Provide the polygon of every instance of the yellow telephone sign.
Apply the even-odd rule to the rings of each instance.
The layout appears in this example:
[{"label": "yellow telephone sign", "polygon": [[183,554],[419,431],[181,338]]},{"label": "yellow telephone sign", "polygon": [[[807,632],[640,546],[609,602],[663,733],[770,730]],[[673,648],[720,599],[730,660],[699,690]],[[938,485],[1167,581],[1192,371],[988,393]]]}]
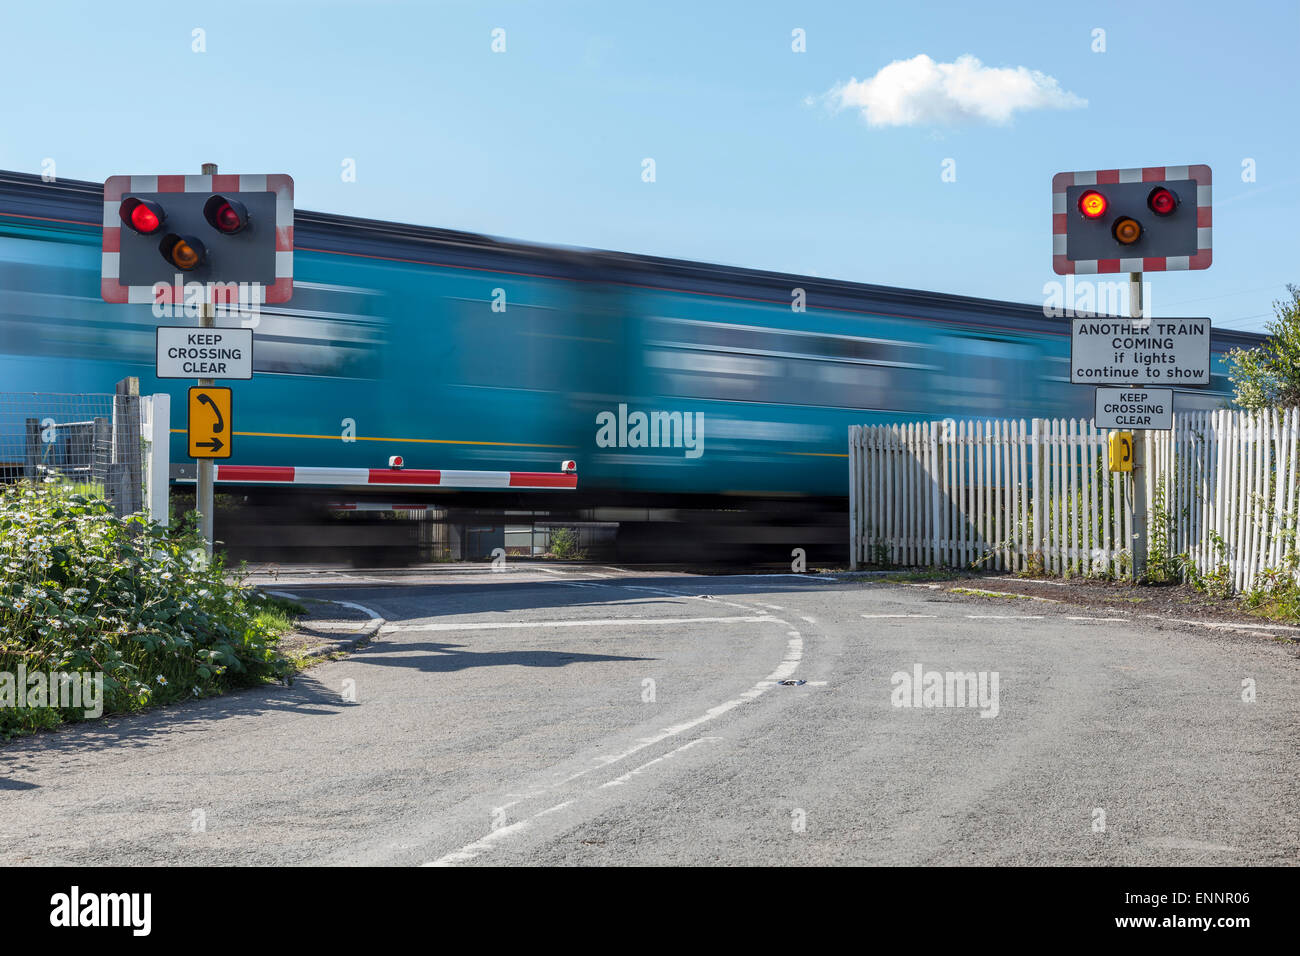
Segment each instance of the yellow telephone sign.
[{"label": "yellow telephone sign", "polygon": [[1133,472],[1133,433],[1125,431],[1113,431],[1109,434],[1108,443],[1108,467],[1111,472]]},{"label": "yellow telephone sign", "polygon": [[199,386],[188,388],[188,453],[191,458],[231,458],[232,408],[232,390],[228,387]]}]

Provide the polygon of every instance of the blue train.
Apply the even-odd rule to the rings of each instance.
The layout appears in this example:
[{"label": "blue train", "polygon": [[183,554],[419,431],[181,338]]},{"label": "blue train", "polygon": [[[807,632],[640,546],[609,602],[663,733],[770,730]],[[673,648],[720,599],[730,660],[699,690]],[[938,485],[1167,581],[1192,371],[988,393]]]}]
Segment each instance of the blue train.
[{"label": "blue train", "polygon": [[[555,471],[564,458],[578,461],[579,492],[562,503],[517,497],[508,506],[554,508],[631,523],[697,522],[701,513],[743,515],[748,526],[845,508],[848,425],[950,417],[1091,416],[1092,388],[1068,384],[1068,319],[1049,319],[1035,306],[642,256],[531,245],[441,229],[299,211],[295,220],[295,290],[291,303],[265,307],[256,330],[255,379],[237,383],[233,463],[381,467],[395,454],[413,468]],[[153,374],[154,327],[162,323],[147,305],[108,305],[99,299],[102,185],[0,172],[0,391],[103,392],[127,374],[139,376],[142,393],[169,391],[178,410],[188,381],[158,381]],[[1219,404],[1230,394],[1220,358],[1228,348],[1258,344],[1258,335],[1216,330],[1211,388],[1179,395],[1181,406]],[[173,462],[186,461],[180,421],[173,421]],[[461,500],[482,508],[501,498],[465,494]]]}]

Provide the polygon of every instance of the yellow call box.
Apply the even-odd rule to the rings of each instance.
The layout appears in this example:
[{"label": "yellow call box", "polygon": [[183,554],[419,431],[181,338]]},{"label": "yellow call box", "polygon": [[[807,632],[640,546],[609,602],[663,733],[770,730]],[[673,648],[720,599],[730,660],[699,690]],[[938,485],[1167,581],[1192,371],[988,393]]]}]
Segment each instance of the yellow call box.
[{"label": "yellow call box", "polygon": [[199,386],[188,388],[188,453],[191,458],[231,458],[232,406],[232,390],[228,387]]},{"label": "yellow call box", "polygon": [[1134,437],[1132,432],[1122,431],[1113,431],[1109,433],[1108,444],[1108,466],[1110,472],[1131,472],[1133,468]]}]

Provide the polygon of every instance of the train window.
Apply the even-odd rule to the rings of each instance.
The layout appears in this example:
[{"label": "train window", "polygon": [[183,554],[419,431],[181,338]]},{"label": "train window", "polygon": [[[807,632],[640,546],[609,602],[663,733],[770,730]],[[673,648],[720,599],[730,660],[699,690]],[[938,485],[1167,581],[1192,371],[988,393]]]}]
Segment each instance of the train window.
[{"label": "train window", "polygon": [[910,408],[923,389],[926,366],[916,361],[919,354],[916,344],[860,337],[657,317],[649,319],[644,363],[651,376],[653,389],[663,394],[693,398],[866,409],[900,410]]},{"label": "train window", "polygon": [[[293,305],[264,307],[257,318],[254,371],[353,378],[377,378],[381,374],[379,356],[385,340],[384,323],[378,314],[378,296],[370,290],[295,280]],[[233,317],[217,319],[220,326],[239,326],[240,319]]]}]

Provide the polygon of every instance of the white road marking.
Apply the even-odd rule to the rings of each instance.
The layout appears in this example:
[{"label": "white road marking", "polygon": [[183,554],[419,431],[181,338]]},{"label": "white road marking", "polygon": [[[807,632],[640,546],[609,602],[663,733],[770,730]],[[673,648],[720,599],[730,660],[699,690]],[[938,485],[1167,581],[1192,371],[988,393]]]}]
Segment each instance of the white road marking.
[{"label": "white road marking", "polygon": [[1201,626],[1213,629],[1238,629],[1272,631],[1300,631],[1300,628],[1282,625],[1268,624],[1258,624],[1172,619],[1159,615],[1145,614],[1141,617],[1162,621],[1197,626]]},{"label": "white road marking", "polygon": [[927,618],[934,618],[938,615],[926,614],[904,613],[898,614],[862,614],[861,617],[868,619],[874,619]]},{"label": "white road marking", "polygon": [[[337,600],[330,600],[326,599],[328,602],[360,611],[368,615],[371,620],[383,620],[382,616],[371,608],[352,602]],[[265,592],[270,594],[291,600],[302,600],[299,596],[289,592],[276,590]]]},{"label": "white road marking", "polygon": [[1008,620],[1040,620],[1044,618],[1044,615],[1025,615],[1021,616],[1013,615],[973,615],[969,614],[964,616],[969,619]]},{"label": "white road marking", "polygon": [[616,778],[600,785],[599,789],[603,789],[621,785],[655,765],[704,742],[715,742],[721,740],[721,737],[712,736],[697,738],[642,765]]},{"label": "white road marking", "polygon": [[702,623],[762,623],[779,622],[778,618],[767,615],[743,616],[648,618],[583,619],[558,621],[470,622],[461,623],[445,622],[427,624],[387,625],[382,629],[384,633],[439,631],[484,630],[570,627],[638,625],[668,625]]},{"label": "white road marking", "polygon": [[[596,770],[610,766],[662,741],[681,735],[742,705],[757,698],[793,674],[801,662],[804,642],[798,631],[789,630],[785,656],[774,671],[747,691],[708,710],[694,718],[668,727],[649,737],[640,739],[635,745],[619,753],[595,758],[594,765],[571,775],[544,788],[530,792],[520,799],[527,799],[568,784]],[[524,831],[539,818],[571,804],[586,793],[513,824],[491,832],[483,838],[426,865],[449,865],[473,859],[507,837]],[[752,620],[790,625],[780,619],[764,616]],[[696,597],[652,588],[635,588],[639,590],[655,590],[677,597]],[[644,769],[660,761],[652,760],[637,770]],[[719,618],[703,618],[699,621],[715,621]],[[684,619],[668,619],[679,624]],[[588,789],[588,794],[601,787]]]},{"label": "white road marking", "polygon": [[1113,622],[1130,623],[1127,618],[1115,617],[1104,618],[1100,617],[1086,617],[1066,616],[1064,620],[1080,622]]},{"label": "white road marking", "polygon": [[574,800],[569,800],[556,805],[525,819],[492,831],[483,838],[463,848],[424,865],[429,866],[445,866],[470,860],[486,850],[490,850],[495,843],[509,836],[523,831],[529,828],[533,822],[542,817],[558,811],[570,805]]},{"label": "white road marking", "polygon": [[813,617],[805,615],[799,615],[800,619],[809,624],[815,625],[816,621]]}]

